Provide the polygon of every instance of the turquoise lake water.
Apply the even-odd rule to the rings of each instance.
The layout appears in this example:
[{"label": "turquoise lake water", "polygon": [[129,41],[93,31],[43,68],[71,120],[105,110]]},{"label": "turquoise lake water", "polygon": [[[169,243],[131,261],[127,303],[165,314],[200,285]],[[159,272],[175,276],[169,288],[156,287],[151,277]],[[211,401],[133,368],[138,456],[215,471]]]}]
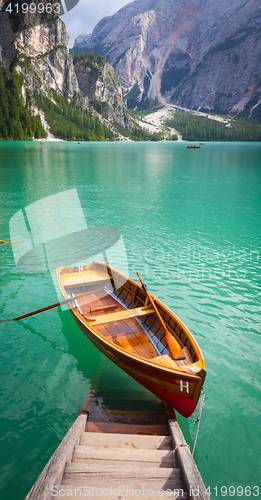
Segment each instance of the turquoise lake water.
[{"label": "turquoise lake water", "polygon": [[[38,245],[58,235],[60,230],[68,234],[86,227],[111,226],[121,231],[121,251],[126,250],[129,275],[136,280],[136,270],[143,276],[150,290],[175,312],[194,335],[205,356],[207,372],[205,386],[206,394],[195,458],[205,484],[210,487],[211,499],[259,497],[261,456],[261,368],[260,328],[261,242],[261,143],[208,143],[199,150],[188,150],[185,143],[80,143],[54,142],[39,146],[38,142],[24,143],[0,142],[0,240],[10,240],[9,223],[11,219],[12,239],[26,240],[24,250],[20,244],[0,244],[0,318],[11,318],[58,301],[53,276],[35,261],[25,267],[17,266],[19,250],[27,251],[34,237]],[[1,400],[0,421],[1,456],[0,497],[5,500],[22,500],[27,493],[80,410],[90,383],[95,384],[100,403],[109,395],[146,401],[149,409],[157,400],[97,351],[76,326],[69,313],[59,308],[18,322],[0,324],[1,350],[0,381]],[[179,422],[188,443],[193,446],[197,411],[189,420],[179,417]],[[116,251],[114,257],[122,266],[124,259]],[[28,237],[28,222],[33,234]]]}]

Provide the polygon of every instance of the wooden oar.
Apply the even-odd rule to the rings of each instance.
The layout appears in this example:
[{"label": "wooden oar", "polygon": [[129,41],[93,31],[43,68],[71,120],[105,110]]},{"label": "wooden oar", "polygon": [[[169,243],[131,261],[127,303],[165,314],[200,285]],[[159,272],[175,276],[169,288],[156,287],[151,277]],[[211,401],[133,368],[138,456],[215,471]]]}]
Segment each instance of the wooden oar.
[{"label": "wooden oar", "polygon": [[141,283],[143,290],[145,291],[156,314],[165,331],[165,336],[171,353],[174,359],[175,360],[179,360],[176,358],[180,358],[184,359],[183,354],[181,347],[177,341],[176,341],[167,328],[164,321],[161,316],[151,295],[143,281],[139,273],[137,271],[137,275]]},{"label": "wooden oar", "polygon": [[23,319],[30,316],[35,315],[40,313],[57,307],[61,305],[63,305],[78,299],[85,295],[86,294],[82,294],[76,297],[72,297],[70,298],[57,303],[52,304],[43,308],[38,309],[28,313],[14,318],[8,319],[0,319],[0,322],[16,321],[17,320]]},{"label": "wooden oar", "polygon": [[12,241],[0,240],[0,243],[20,243],[24,241]]}]

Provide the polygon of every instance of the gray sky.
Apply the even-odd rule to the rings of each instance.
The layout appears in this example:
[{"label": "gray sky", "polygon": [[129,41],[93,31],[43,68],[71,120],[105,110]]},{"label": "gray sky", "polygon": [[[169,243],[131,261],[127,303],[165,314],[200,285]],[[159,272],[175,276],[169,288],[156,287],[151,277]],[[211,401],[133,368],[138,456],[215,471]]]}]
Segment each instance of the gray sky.
[{"label": "gray sky", "polygon": [[132,0],[79,0],[79,3],[71,10],[62,16],[62,19],[66,26],[70,38],[69,43],[69,47],[72,48],[75,39],[78,35],[91,33],[96,24],[105,16],[111,15],[118,11],[122,7],[130,2]]}]

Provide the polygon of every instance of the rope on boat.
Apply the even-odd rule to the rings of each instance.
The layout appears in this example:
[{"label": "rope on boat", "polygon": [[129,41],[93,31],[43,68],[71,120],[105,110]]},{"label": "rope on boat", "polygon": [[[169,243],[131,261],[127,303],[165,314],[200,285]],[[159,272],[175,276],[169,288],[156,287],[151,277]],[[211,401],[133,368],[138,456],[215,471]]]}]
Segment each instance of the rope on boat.
[{"label": "rope on boat", "polygon": [[195,424],[197,423],[198,424],[193,449],[192,453],[192,457],[193,457],[195,449],[198,436],[200,423],[201,415],[203,407],[205,395],[205,391],[203,387],[201,389],[201,397],[200,401],[199,410],[198,416],[195,422],[193,423]]}]

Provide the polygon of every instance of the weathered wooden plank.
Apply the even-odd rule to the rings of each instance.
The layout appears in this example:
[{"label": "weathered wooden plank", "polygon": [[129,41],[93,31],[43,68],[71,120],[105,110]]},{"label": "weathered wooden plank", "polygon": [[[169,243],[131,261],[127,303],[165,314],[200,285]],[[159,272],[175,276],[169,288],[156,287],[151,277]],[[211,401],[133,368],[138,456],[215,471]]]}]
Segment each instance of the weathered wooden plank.
[{"label": "weathered wooden plank", "polygon": [[109,462],[112,466],[112,463],[124,466],[129,466],[133,461],[136,464],[140,463],[149,467],[174,467],[173,455],[173,451],[165,450],[150,450],[149,454],[148,451],[143,449],[125,449],[123,452],[122,448],[111,447],[110,449],[102,448],[102,449],[94,447],[81,445],[75,447],[72,459],[72,462],[81,463],[79,462],[90,463],[93,459],[94,463],[103,462],[105,466]]},{"label": "weathered wooden plank", "polygon": [[74,475],[78,477],[98,478],[113,477],[118,480],[121,478],[158,479],[164,478],[165,479],[174,480],[182,478],[180,468],[154,467],[147,467],[146,464],[136,466],[136,464],[131,464],[126,468],[119,465],[114,466],[110,465],[96,465],[95,460],[92,464],[76,463],[72,462],[65,465],[64,476]]},{"label": "weathered wooden plank", "polygon": [[168,419],[169,427],[173,445],[175,452],[174,459],[176,460],[177,466],[181,468],[183,475],[184,486],[189,493],[189,498],[192,500],[210,500],[209,496],[206,491],[206,488],[204,484],[195,462],[194,461],[175,416],[175,412],[169,408],[168,411]]},{"label": "weathered wooden plank", "polygon": [[52,498],[51,493],[51,488],[53,485],[61,483],[66,462],[70,461],[73,454],[74,446],[79,443],[81,434],[85,429],[86,426],[87,414],[80,414],[60,444],[33,486],[27,496],[25,500],[49,500]]},{"label": "weathered wooden plank", "polygon": [[113,478],[109,475],[105,477],[100,477],[96,479],[91,479],[87,477],[86,479],[80,477],[76,475],[71,475],[66,478],[63,484],[68,486],[73,485],[84,487],[87,485],[93,488],[100,488],[104,489],[109,485],[115,488],[118,488],[118,486],[123,485],[129,488],[140,489],[146,485],[146,489],[151,489],[158,492],[160,490],[166,489],[173,491],[177,489],[183,490],[183,485],[182,481],[178,481],[174,479],[162,478],[158,479],[152,478],[138,478],[138,479],[134,476],[131,478],[119,477],[119,479]]},{"label": "weathered wooden plank", "polygon": [[135,435],[112,434],[106,433],[100,434],[102,433],[82,432],[81,439],[79,445],[82,446],[93,446],[105,448],[115,447],[120,448],[142,449],[151,450],[172,450],[171,437],[169,436],[157,436]]},{"label": "weathered wooden plank", "polygon": [[82,464],[72,463],[66,465],[63,481],[63,485],[70,485],[99,487],[109,485],[116,487],[121,485],[138,488],[145,485],[153,490],[168,489],[183,488],[181,471],[178,469],[172,469],[153,467],[149,468],[140,466],[139,464],[126,467],[117,467],[92,464]]},{"label": "weathered wooden plank", "polygon": [[111,433],[124,434],[159,435],[164,436],[168,435],[168,425],[132,425],[119,423],[105,422],[87,422],[86,429],[87,432],[100,432],[100,433],[104,432]]},{"label": "weathered wooden plank", "polygon": [[104,324],[108,323],[121,321],[130,318],[145,316],[149,314],[153,314],[154,310],[150,308],[149,309],[145,309],[141,306],[140,308],[125,310],[114,313],[112,313],[104,315],[96,316],[95,319],[91,317],[85,316],[88,321],[90,326],[95,326],[100,324]]}]

